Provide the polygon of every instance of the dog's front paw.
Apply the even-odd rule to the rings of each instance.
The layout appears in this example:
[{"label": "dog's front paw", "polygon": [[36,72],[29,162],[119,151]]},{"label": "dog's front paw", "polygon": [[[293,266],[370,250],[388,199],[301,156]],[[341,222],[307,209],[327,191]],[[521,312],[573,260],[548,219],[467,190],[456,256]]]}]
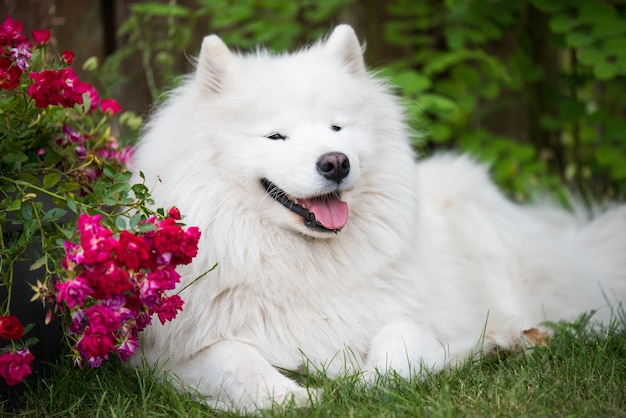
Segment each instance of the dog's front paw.
[{"label": "dog's front paw", "polygon": [[292,405],[299,408],[309,407],[317,403],[321,399],[322,393],[321,389],[299,387],[273,400],[274,404],[288,406]]},{"label": "dog's front paw", "polygon": [[308,389],[303,387],[289,388],[289,389],[280,393],[275,392],[271,395],[254,403],[253,408],[246,408],[250,412],[262,410],[280,410],[293,407],[300,408],[307,408],[312,406],[320,400],[322,395],[322,390],[313,388]]}]

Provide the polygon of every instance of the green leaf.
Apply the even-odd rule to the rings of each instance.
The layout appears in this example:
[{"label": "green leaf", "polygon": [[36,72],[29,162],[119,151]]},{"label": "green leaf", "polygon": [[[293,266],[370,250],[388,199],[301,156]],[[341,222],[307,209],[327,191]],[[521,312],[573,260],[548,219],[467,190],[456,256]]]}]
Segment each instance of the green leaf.
[{"label": "green leaf", "polygon": [[61,178],[61,174],[57,173],[49,173],[44,176],[43,181],[43,188],[48,189],[52,188],[52,187],[58,183]]},{"label": "green leaf", "polygon": [[450,49],[460,49],[464,47],[466,42],[466,31],[462,28],[452,26],[445,29],[445,34],[447,43]]},{"label": "green leaf", "polygon": [[616,65],[612,63],[606,62],[602,62],[594,67],[594,75],[600,80],[609,80],[613,79],[616,75],[618,69]]},{"label": "green leaf", "polygon": [[141,213],[140,212],[136,212],[130,219],[130,228],[132,229],[136,227],[139,223],[141,221],[144,219]]},{"label": "green leaf", "polygon": [[115,221],[115,226],[116,224],[117,229],[122,230],[126,230],[127,228],[126,217],[122,216],[118,216]]},{"label": "green leaf", "polygon": [[26,172],[22,172],[19,176],[21,180],[37,186],[41,185],[40,181],[41,179],[34,175],[30,173]]},{"label": "green leaf", "polygon": [[115,177],[117,173],[116,169],[109,165],[104,165],[103,170],[104,175],[110,178],[115,178]]},{"label": "green leaf", "polygon": [[496,83],[485,83],[480,91],[480,95],[485,98],[491,100],[496,98],[500,92],[500,88],[498,84]]},{"label": "green leaf", "polygon": [[115,184],[109,188],[107,193],[109,197],[116,195],[117,195],[116,203],[119,198],[125,197],[130,189],[130,185],[127,183],[117,183],[119,184]]},{"label": "green leaf", "polygon": [[34,327],[35,325],[35,323],[29,323],[29,324],[24,326],[24,335],[28,334]]},{"label": "green leaf", "polygon": [[135,194],[138,199],[144,199],[148,197],[149,195],[149,191],[148,187],[142,184],[136,184],[131,187],[132,190]]},{"label": "green leaf", "polygon": [[143,223],[138,225],[136,228],[138,232],[143,233],[147,232],[154,231],[156,230],[156,226],[154,224],[150,223],[146,222],[148,223]]},{"label": "green leaf", "polygon": [[531,0],[533,5],[538,9],[548,14],[552,14],[560,10],[562,6],[559,2],[552,0]]},{"label": "green leaf", "polygon": [[445,143],[451,138],[452,134],[452,130],[449,126],[442,124],[433,124],[430,131],[430,135],[433,140],[438,143]]},{"label": "green leaf", "polygon": [[33,215],[33,210],[32,201],[30,204],[26,204],[21,207],[21,215],[23,219],[27,221],[31,221],[34,220]]},{"label": "green leaf", "polygon": [[549,24],[550,28],[554,33],[561,34],[567,33],[577,26],[579,22],[571,17],[566,15],[557,15],[550,19]]},{"label": "green leaf", "polygon": [[418,94],[426,90],[431,87],[431,80],[427,77],[421,75],[414,71],[403,71],[393,76],[393,83],[399,86],[403,91],[405,95],[414,94]]},{"label": "green leaf", "polygon": [[601,24],[614,18],[618,13],[615,8],[607,2],[601,1],[591,1],[581,1],[578,17],[581,22],[595,22]]},{"label": "green leaf", "polygon": [[[83,65],[83,69],[87,71],[92,72],[97,70],[99,66],[98,57],[96,56],[91,56],[85,61]],[[89,100],[90,102],[90,97]]]},{"label": "green leaf", "polygon": [[[31,347],[35,345],[39,342],[39,339],[35,337],[30,337],[32,338],[27,338],[24,342],[23,347]],[[33,326],[36,324],[32,324]]]},{"label": "green leaf", "polygon": [[592,44],[594,40],[589,35],[577,32],[573,32],[566,36],[566,44],[571,47],[576,48],[587,46]]},{"label": "green leaf", "polygon": [[612,18],[608,18],[597,22],[592,26],[591,30],[591,34],[594,38],[599,39],[623,36],[626,32],[626,22],[623,18],[614,17]]},{"label": "green leaf", "polygon": [[71,192],[77,190],[78,190],[82,187],[78,184],[69,182],[69,183],[62,182],[64,183],[60,183],[57,189],[57,192],[60,193]]},{"label": "green leaf", "polygon": [[452,70],[452,74],[457,78],[467,85],[471,86],[473,85],[477,85],[481,82],[481,78],[478,70],[470,66],[459,65]]},{"label": "green leaf", "polygon": [[14,152],[9,152],[4,155],[2,159],[4,162],[9,163],[20,163],[28,160],[28,156],[22,152],[18,151],[12,151]]},{"label": "green leaf", "polygon": [[11,204],[4,209],[5,210],[10,212],[11,211],[16,211],[20,209],[21,207],[21,200],[19,199],[15,199],[17,200],[13,200]]},{"label": "green leaf", "polygon": [[561,122],[574,122],[578,120],[586,113],[586,109],[585,104],[577,100],[568,98],[565,98],[560,101],[559,112]]},{"label": "green leaf", "polygon": [[76,204],[71,196],[68,196],[67,201],[67,205],[70,210],[75,213],[78,213],[78,210]]},{"label": "green leaf", "polygon": [[540,126],[549,131],[556,132],[558,132],[562,127],[563,123],[558,119],[550,115],[545,114],[547,115],[542,115],[540,118]]},{"label": "green leaf", "polygon": [[38,270],[39,269],[46,264],[47,260],[47,255],[43,254],[45,255],[43,256],[34,262],[29,268],[30,271]]},{"label": "green leaf", "polygon": [[60,208],[54,208],[49,210],[43,215],[42,220],[42,221],[47,222],[54,222],[58,220],[66,214],[68,212],[64,209]]},{"label": "green leaf", "polygon": [[[622,36],[624,37],[619,37],[606,40],[602,46],[602,49],[605,54],[611,54],[622,55],[626,53],[626,36]],[[623,23],[626,25],[626,22]]]},{"label": "green leaf", "polygon": [[604,56],[600,50],[596,48],[590,47],[588,48],[584,48],[579,51],[578,57],[581,63],[588,65],[593,65],[599,61],[604,60]]},{"label": "green leaf", "polygon": [[179,5],[173,4],[170,2],[167,4],[161,4],[153,2],[143,4],[132,4],[129,6],[132,12],[140,14],[145,14],[149,16],[158,16],[167,17],[171,16],[176,17],[186,17],[190,15],[191,11],[187,8]]},{"label": "green leaf", "polygon": [[420,97],[419,102],[424,108],[426,110],[440,116],[450,118],[448,119],[453,119],[457,116],[459,112],[459,108],[457,104],[452,100],[444,96],[436,94],[425,94]]},{"label": "green leaf", "polygon": [[88,92],[83,94],[83,98],[82,109],[84,113],[87,113],[91,108],[91,97]]}]

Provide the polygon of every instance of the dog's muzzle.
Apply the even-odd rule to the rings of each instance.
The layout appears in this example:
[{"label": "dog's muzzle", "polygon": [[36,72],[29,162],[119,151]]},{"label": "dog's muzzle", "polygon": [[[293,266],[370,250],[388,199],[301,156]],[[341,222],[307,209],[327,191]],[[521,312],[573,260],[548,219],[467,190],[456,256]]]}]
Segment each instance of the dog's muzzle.
[{"label": "dog's muzzle", "polygon": [[309,228],[322,232],[339,232],[347,222],[348,212],[347,204],[340,200],[340,191],[338,190],[324,195],[303,199],[294,200],[289,198],[286,192],[267,179],[263,178],[261,182],[267,193],[275,200],[286,208],[300,216],[304,219],[304,225]]}]

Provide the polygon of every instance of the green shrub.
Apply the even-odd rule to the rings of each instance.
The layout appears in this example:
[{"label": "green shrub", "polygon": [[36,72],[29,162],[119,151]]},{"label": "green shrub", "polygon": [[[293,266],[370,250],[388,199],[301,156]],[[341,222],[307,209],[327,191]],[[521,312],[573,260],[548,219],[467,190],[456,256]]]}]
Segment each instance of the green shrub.
[{"label": "green shrub", "polygon": [[626,95],[626,8],[617,0],[457,0],[435,1],[389,0],[382,2],[357,2],[353,0],[288,2],[275,0],[216,1],[198,0],[195,8],[182,6],[172,1],[131,4],[131,17],[121,26],[120,35],[128,38],[128,43],[113,56],[113,63],[133,54],[140,54],[146,78],[154,101],[181,74],[188,72],[182,52],[192,55],[198,50],[202,35],[218,32],[228,44],[241,49],[251,49],[261,43],[274,50],[295,49],[326,32],[342,20],[353,24],[369,46],[368,61],[378,67],[384,62],[383,74],[389,78],[405,99],[411,123],[416,132],[416,145],[427,154],[438,150],[461,149],[491,164],[496,181],[516,199],[523,201],[548,192],[555,193],[565,203],[571,193],[585,201],[622,198],[626,189]]}]

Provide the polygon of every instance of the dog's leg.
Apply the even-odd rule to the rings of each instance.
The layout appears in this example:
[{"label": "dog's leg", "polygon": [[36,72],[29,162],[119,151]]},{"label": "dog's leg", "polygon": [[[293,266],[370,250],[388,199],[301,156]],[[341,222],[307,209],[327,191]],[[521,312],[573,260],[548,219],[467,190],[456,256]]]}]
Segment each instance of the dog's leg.
[{"label": "dog's leg", "polygon": [[171,364],[167,367],[185,382],[196,382],[196,388],[200,393],[211,396],[206,402],[219,409],[235,410],[241,412],[252,412],[262,409],[268,409],[275,405],[279,405],[293,401],[298,406],[308,406],[316,391],[309,391],[278,372],[261,354],[257,349],[250,345],[239,341],[231,340],[222,340],[200,352],[184,363]]},{"label": "dog's leg", "polygon": [[393,370],[403,377],[408,378],[422,374],[426,370],[433,371],[442,369],[447,362],[445,349],[430,330],[411,321],[396,321],[385,326],[375,335],[372,341],[364,369],[366,381],[374,381],[378,375],[383,375]]}]

